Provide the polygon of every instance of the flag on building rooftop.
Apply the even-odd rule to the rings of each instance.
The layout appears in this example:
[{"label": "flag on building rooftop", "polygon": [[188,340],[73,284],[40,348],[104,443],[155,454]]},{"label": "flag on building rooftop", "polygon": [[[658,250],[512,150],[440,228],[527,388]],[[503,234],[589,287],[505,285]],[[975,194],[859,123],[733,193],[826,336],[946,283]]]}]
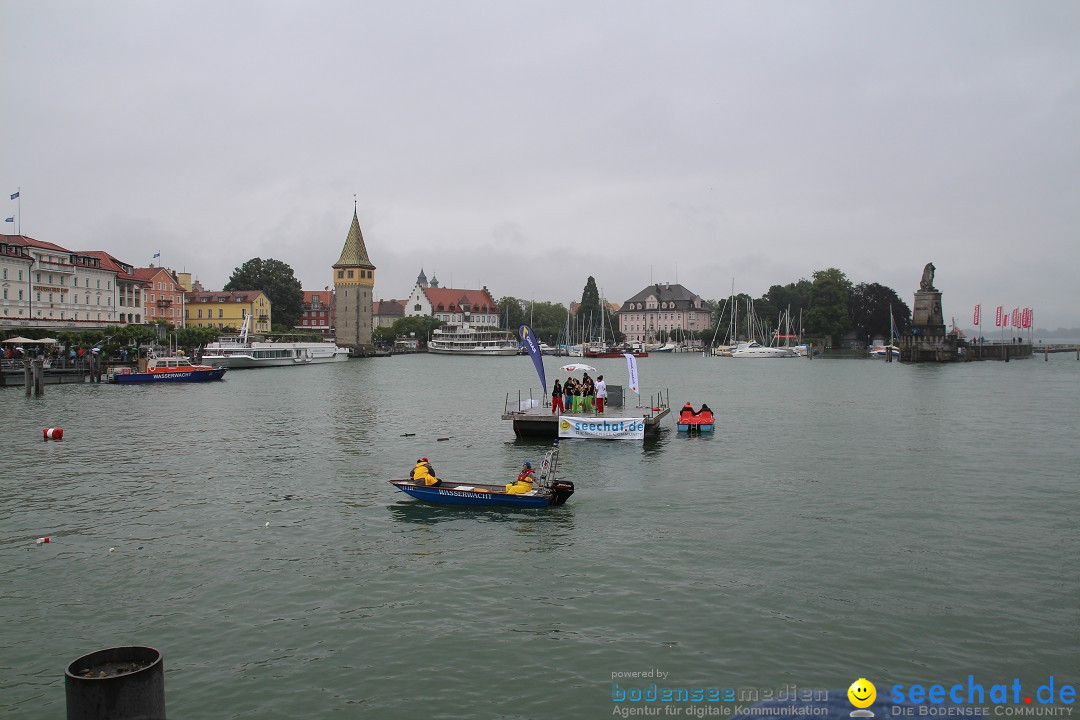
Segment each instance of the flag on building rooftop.
[{"label": "flag on building rooftop", "polygon": [[5,218],[5,222],[7,222],[14,223],[15,219],[13,215],[12,217]]},{"label": "flag on building rooftop", "polygon": [[20,191],[16,191],[16,192],[10,195],[10,200],[14,200],[20,197]]}]

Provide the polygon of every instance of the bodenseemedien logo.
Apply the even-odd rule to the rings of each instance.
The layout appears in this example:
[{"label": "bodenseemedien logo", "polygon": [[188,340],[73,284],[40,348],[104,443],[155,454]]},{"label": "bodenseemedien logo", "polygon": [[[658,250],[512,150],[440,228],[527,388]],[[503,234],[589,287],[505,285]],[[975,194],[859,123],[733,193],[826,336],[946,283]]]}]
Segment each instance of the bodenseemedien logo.
[{"label": "bodenseemedien logo", "polygon": [[876,688],[871,682],[864,678],[859,678],[848,688],[848,698],[851,703],[857,709],[850,712],[850,717],[861,718],[865,718],[874,717],[874,713],[866,708],[873,704],[876,698]]}]

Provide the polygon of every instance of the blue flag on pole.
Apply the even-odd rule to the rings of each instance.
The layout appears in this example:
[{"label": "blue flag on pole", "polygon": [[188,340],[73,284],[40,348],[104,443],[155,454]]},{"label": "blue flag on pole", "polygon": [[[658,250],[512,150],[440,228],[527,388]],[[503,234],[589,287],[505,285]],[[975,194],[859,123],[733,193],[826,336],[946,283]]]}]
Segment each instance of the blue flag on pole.
[{"label": "blue flag on pole", "polygon": [[157,252],[151,257],[156,258],[160,257],[160,252]]},{"label": "blue flag on pole", "polygon": [[531,328],[526,323],[519,326],[518,333],[521,338],[523,345],[532,359],[546,396],[547,393],[546,380],[541,351],[535,336]]},{"label": "blue flag on pole", "polygon": [[14,200],[20,197],[20,190],[15,193],[10,195],[10,200]]},{"label": "blue flag on pole", "polygon": [[5,218],[5,222],[7,222],[14,223],[15,219],[13,215],[12,217]]}]

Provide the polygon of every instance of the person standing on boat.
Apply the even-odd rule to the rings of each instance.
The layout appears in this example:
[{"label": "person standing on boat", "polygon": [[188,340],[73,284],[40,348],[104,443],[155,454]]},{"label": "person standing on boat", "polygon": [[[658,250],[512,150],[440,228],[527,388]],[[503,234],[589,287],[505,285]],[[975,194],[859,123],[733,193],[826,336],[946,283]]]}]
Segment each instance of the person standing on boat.
[{"label": "person standing on boat", "polygon": [[596,409],[598,414],[603,414],[607,395],[606,385],[603,375],[598,375],[595,385]]},{"label": "person standing on boat", "polygon": [[565,408],[563,402],[563,390],[560,381],[556,378],[552,392],[552,413],[561,412],[565,412]]},{"label": "person standing on boat", "polygon": [[435,475],[432,466],[426,457],[417,460],[416,464],[411,473],[411,478],[415,483],[427,486],[437,486],[441,485],[441,481]]},{"label": "person standing on boat", "polygon": [[506,494],[525,494],[533,489],[534,475],[534,471],[530,461],[525,461],[519,474],[515,482],[504,485]]}]

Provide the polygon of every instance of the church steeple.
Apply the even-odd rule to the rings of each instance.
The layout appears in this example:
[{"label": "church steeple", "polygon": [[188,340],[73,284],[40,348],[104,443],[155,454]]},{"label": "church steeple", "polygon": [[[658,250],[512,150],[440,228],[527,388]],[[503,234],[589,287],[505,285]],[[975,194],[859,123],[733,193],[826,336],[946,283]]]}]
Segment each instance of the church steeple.
[{"label": "church steeple", "polygon": [[428,288],[428,281],[425,273],[422,268],[417,278],[416,284],[422,288]]}]

